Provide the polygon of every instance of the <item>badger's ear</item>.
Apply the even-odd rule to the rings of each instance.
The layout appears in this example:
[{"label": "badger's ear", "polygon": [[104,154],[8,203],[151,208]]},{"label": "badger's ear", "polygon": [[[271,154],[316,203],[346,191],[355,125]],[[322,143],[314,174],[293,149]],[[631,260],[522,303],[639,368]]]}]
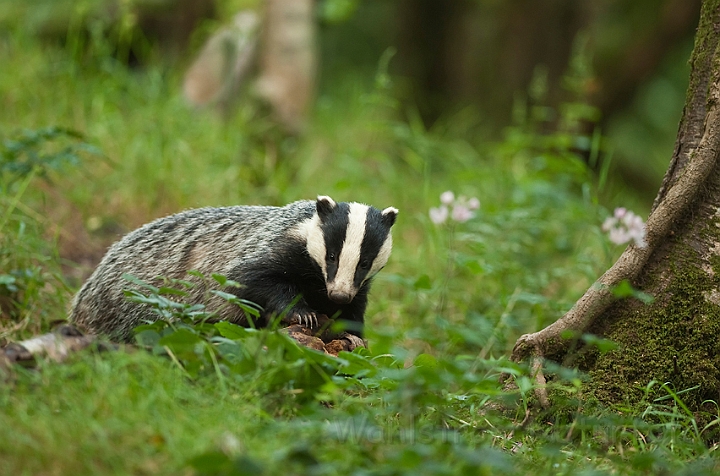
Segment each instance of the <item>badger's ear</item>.
[{"label": "badger's ear", "polygon": [[398,210],[393,207],[388,207],[381,212],[382,220],[385,225],[389,227],[392,227],[396,220],[398,214]]},{"label": "badger's ear", "polygon": [[316,209],[321,220],[328,216],[333,211],[337,204],[333,199],[328,196],[318,196],[317,198]]}]

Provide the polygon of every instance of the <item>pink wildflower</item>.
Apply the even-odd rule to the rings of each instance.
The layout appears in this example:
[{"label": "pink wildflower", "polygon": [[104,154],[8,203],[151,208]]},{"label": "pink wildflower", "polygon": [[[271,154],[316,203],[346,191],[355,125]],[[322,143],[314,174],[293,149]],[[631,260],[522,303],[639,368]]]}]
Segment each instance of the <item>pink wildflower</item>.
[{"label": "pink wildflower", "polygon": [[468,207],[463,204],[456,203],[453,208],[452,213],[452,219],[460,223],[465,222],[472,218],[474,215]]},{"label": "pink wildflower", "polygon": [[430,208],[429,213],[431,221],[437,225],[445,223],[448,218],[460,223],[466,222],[475,216],[474,210],[477,210],[480,206],[480,202],[476,197],[468,198],[461,196],[456,199],[455,194],[451,191],[445,191],[440,196],[441,205],[438,207]]},{"label": "pink wildflower", "polygon": [[643,248],[648,245],[645,240],[646,232],[644,223],[641,217],[622,207],[616,208],[612,217],[608,217],[604,222],[602,226],[602,230],[607,233],[610,241],[616,244],[624,244],[632,241],[638,247]]},{"label": "pink wildflower", "polygon": [[430,218],[433,223],[437,225],[443,224],[447,219],[449,215],[449,211],[447,207],[443,205],[439,207],[434,208],[430,208],[429,212]]},{"label": "pink wildflower", "polygon": [[450,205],[455,201],[455,197],[453,192],[451,191],[446,191],[440,195],[440,200],[442,204],[446,205]]}]

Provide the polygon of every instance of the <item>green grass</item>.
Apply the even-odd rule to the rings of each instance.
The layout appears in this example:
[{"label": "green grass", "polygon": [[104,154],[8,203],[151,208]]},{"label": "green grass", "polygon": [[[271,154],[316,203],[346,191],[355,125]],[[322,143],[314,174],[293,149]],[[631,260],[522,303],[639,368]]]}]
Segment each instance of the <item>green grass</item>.
[{"label": "green grass", "polygon": [[[226,122],[210,111],[193,111],[180,96],[181,69],[162,64],[131,71],[93,49],[81,59],[65,48],[43,44],[18,30],[0,33],[0,135],[5,142],[53,125],[74,130],[102,154],[81,147],[72,152],[79,163],[49,168],[44,179],[37,168],[15,180],[4,173],[1,202],[8,217],[0,228],[0,337],[13,341],[47,329],[52,320],[63,319],[74,289],[83,270],[64,259],[66,249],[100,250],[124,232],[158,216],[197,206],[248,203],[280,204],[321,194],[400,209],[391,261],[375,282],[368,314],[369,352],[342,356],[335,364],[266,333],[267,352],[257,353],[254,367],[227,365],[186,344],[176,360],[146,352],[81,353],[66,364],[41,363],[39,370],[16,369],[14,378],[0,383],[0,473],[9,474],[349,474],[711,474],[719,469],[712,445],[693,415],[683,410],[681,397],[654,383],[645,395],[646,413],[604,408],[582,397],[583,374],[560,368],[551,369],[555,406],[549,411],[538,410],[528,369],[505,360],[517,337],[555,321],[611,262],[620,250],[609,245],[598,227],[607,213],[600,203],[600,182],[573,152],[578,144],[571,127],[551,134],[538,134],[532,120],[520,121],[493,144],[477,140],[473,114],[463,111],[429,130],[393,101],[385,76],[328,81],[333,86],[321,91],[306,135],[297,139],[278,132],[264,109],[248,99]],[[481,200],[477,216],[466,223],[435,226],[427,215],[445,189]],[[255,336],[233,339],[233,347],[262,349]],[[505,390],[497,380],[502,371],[514,375],[518,390]],[[54,143],[40,143],[38,150],[52,153]],[[27,287],[12,289],[9,276]],[[604,153],[602,144],[594,144],[591,153]]]}]

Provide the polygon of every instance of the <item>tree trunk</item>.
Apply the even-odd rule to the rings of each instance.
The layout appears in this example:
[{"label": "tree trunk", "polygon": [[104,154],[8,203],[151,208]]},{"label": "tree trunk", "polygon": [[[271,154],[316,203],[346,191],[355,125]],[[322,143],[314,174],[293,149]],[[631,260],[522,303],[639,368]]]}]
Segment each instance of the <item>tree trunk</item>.
[{"label": "tree trunk", "polygon": [[[720,396],[720,171],[716,158],[720,149],[720,24],[720,0],[704,0],[691,61],[690,83],[672,160],[647,221],[647,246],[643,248],[631,244],[612,267],[588,290],[565,316],[541,331],[520,337],[511,356],[516,361],[531,359],[536,363],[545,358],[561,361],[581,355],[570,351],[572,341],[563,337],[564,331],[601,335],[618,343],[621,348],[606,354],[591,352],[583,354],[576,362],[593,376],[590,389],[597,398],[606,403],[640,400],[643,388],[652,380],[672,383],[676,392],[698,386],[682,398],[692,409],[699,409],[705,399],[717,400]],[[632,299],[616,300],[611,289],[624,280],[629,280],[634,287],[654,296],[656,300],[648,306]],[[541,403],[548,397],[541,392]]]},{"label": "tree trunk", "polygon": [[300,132],[303,128],[314,97],[317,62],[314,0],[266,0],[264,29],[261,59],[261,73],[258,83],[258,91],[271,105],[279,121],[291,132]]},{"label": "tree trunk", "polygon": [[525,91],[538,65],[542,65],[548,73],[548,84],[552,86],[548,98],[551,102],[558,99],[560,80],[567,67],[573,40],[581,28],[587,25],[588,4],[571,0],[538,0],[531,2],[516,0],[501,2],[478,2],[474,0],[458,0],[447,2],[432,0],[403,0],[398,3],[398,54],[396,59],[401,75],[412,77],[416,87],[412,92],[414,101],[427,123],[434,122],[450,104],[464,104],[472,100],[499,123],[508,123],[513,99],[518,92]]},{"label": "tree trunk", "polygon": [[[392,62],[401,75],[413,78],[413,88],[408,91],[426,121],[432,123],[445,112],[449,105],[464,105],[471,101],[500,125],[510,121],[511,106],[518,93],[525,93],[540,65],[547,74],[547,105],[556,107],[569,98],[562,86],[562,79],[572,58],[574,41],[580,32],[589,38],[597,77],[587,84],[587,92],[606,117],[626,107],[635,94],[637,87],[656,71],[668,53],[692,34],[701,0],[597,0],[590,2],[571,0],[508,0],[501,2],[480,2],[476,0],[458,0],[447,2],[432,0],[401,0],[396,3],[398,56]],[[617,21],[634,26],[632,36],[617,42]],[[620,38],[625,28],[620,26]]]}]

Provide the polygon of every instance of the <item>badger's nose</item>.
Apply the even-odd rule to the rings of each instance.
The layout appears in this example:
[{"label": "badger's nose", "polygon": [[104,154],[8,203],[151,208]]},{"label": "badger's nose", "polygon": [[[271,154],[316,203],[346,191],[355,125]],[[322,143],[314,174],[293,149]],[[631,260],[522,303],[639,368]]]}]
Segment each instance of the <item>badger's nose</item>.
[{"label": "badger's nose", "polygon": [[329,298],[334,302],[340,304],[346,304],[351,302],[354,297],[350,294],[345,292],[333,290],[329,292]]}]

